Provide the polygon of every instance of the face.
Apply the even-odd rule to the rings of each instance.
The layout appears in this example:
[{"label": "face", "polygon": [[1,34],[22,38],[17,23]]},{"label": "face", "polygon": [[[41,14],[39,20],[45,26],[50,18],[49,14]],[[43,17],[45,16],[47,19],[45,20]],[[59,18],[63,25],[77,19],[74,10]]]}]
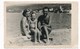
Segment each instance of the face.
[{"label": "face", "polygon": [[36,14],[34,13],[31,15],[31,19],[34,20],[36,19]]},{"label": "face", "polygon": [[48,9],[44,9],[43,12],[44,15],[47,15],[48,13]]},{"label": "face", "polygon": [[30,17],[28,16],[30,16],[30,12],[28,12],[30,11],[26,12],[26,16]]}]

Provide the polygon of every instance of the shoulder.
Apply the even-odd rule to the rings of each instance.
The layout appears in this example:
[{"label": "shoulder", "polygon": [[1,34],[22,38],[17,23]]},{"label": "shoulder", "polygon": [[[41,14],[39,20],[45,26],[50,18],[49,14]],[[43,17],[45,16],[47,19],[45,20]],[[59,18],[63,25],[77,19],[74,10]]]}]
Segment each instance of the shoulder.
[{"label": "shoulder", "polygon": [[42,18],[45,16],[41,15],[38,17],[38,20],[44,19]]},{"label": "shoulder", "polygon": [[43,17],[43,15],[40,15],[39,18]]},{"label": "shoulder", "polygon": [[23,21],[26,20],[26,17],[23,17],[22,19]]}]

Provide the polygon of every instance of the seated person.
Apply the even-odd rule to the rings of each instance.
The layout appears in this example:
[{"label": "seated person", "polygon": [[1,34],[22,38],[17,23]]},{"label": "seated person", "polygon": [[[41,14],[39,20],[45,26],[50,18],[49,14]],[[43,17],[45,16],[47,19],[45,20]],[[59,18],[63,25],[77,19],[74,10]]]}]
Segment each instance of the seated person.
[{"label": "seated person", "polygon": [[22,17],[22,28],[20,29],[22,29],[24,34],[26,35],[27,39],[27,40],[31,40],[31,36],[29,34],[30,31],[29,30],[28,18],[30,17],[30,11],[26,9],[25,9],[22,14],[24,17]]},{"label": "seated person", "polygon": [[[31,17],[29,19],[29,28],[30,32],[33,32],[34,34],[34,38],[36,44],[38,40],[39,43],[40,42],[40,38],[41,32],[38,30],[37,25],[37,18],[36,13],[32,11],[31,13]],[[38,36],[38,37],[37,38],[37,36]]]},{"label": "seated person", "polygon": [[[38,19],[38,28],[41,32],[42,30],[42,35],[43,37],[45,34],[46,38],[47,38],[46,43],[49,43],[49,39],[48,35],[51,31],[50,20],[50,16],[48,14],[48,7],[44,7],[43,10],[43,15],[39,16]],[[43,34],[44,34],[44,35],[43,35]]]}]

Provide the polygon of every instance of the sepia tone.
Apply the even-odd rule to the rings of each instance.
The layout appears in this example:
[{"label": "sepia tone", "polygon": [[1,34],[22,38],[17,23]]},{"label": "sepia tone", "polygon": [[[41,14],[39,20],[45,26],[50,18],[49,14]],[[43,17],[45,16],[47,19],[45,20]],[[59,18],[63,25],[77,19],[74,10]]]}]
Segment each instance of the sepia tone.
[{"label": "sepia tone", "polygon": [[[24,4],[20,5],[15,4],[17,5],[13,5],[7,6],[5,2],[5,15],[6,13],[5,18],[5,31],[6,29],[5,36],[5,48],[6,46],[7,45],[13,47],[17,47],[18,46],[22,47],[27,46],[32,46],[36,45],[34,46],[40,45],[38,46],[45,45],[43,46],[49,45],[53,46],[54,45],[71,45],[72,43],[72,39],[71,41],[72,37],[72,31],[75,32],[71,29],[73,28],[71,22],[72,24],[72,14],[74,14],[70,12],[72,12],[72,4],[70,3],[64,3],[66,4],[62,3],[56,3],[48,4],[50,3],[44,4],[30,4],[26,5],[28,4],[22,5]],[[37,14],[38,18],[42,13],[41,10],[43,10],[41,9],[45,7],[49,7],[49,11],[48,14],[50,17],[50,24],[52,28],[52,30],[50,34],[49,33],[50,41],[49,39],[50,43],[48,44],[46,44],[46,43],[42,41],[42,43],[34,44],[35,43],[31,41],[26,39],[28,37],[25,36],[23,31],[22,30],[21,22],[23,17],[22,13],[24,9],[26,9],[39,10],[39,12]],[[56,13],[56,8],[60,8],[60,5],[63,9],[62,12],[58,11]],[[52,8],[54,9],[50,11],[51,8]]]}]

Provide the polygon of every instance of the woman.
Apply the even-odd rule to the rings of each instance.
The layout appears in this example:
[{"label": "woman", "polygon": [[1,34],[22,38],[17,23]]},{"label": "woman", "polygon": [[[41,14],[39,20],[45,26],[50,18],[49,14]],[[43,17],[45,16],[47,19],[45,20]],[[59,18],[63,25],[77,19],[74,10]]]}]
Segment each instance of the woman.
[{"label": "woman", "polygon": [[29,26],[28,21],[29,23],[28,19],[30,16],[30,11],[25,9],[22,14],[24,16],[21,21],[22,21],[21,25],[22,24],[21,30],[23,31],[22,35],[23,34],[27,36],[27,39],[31,39],[31,36],[29,34],[30,30],[29,32]]}]

